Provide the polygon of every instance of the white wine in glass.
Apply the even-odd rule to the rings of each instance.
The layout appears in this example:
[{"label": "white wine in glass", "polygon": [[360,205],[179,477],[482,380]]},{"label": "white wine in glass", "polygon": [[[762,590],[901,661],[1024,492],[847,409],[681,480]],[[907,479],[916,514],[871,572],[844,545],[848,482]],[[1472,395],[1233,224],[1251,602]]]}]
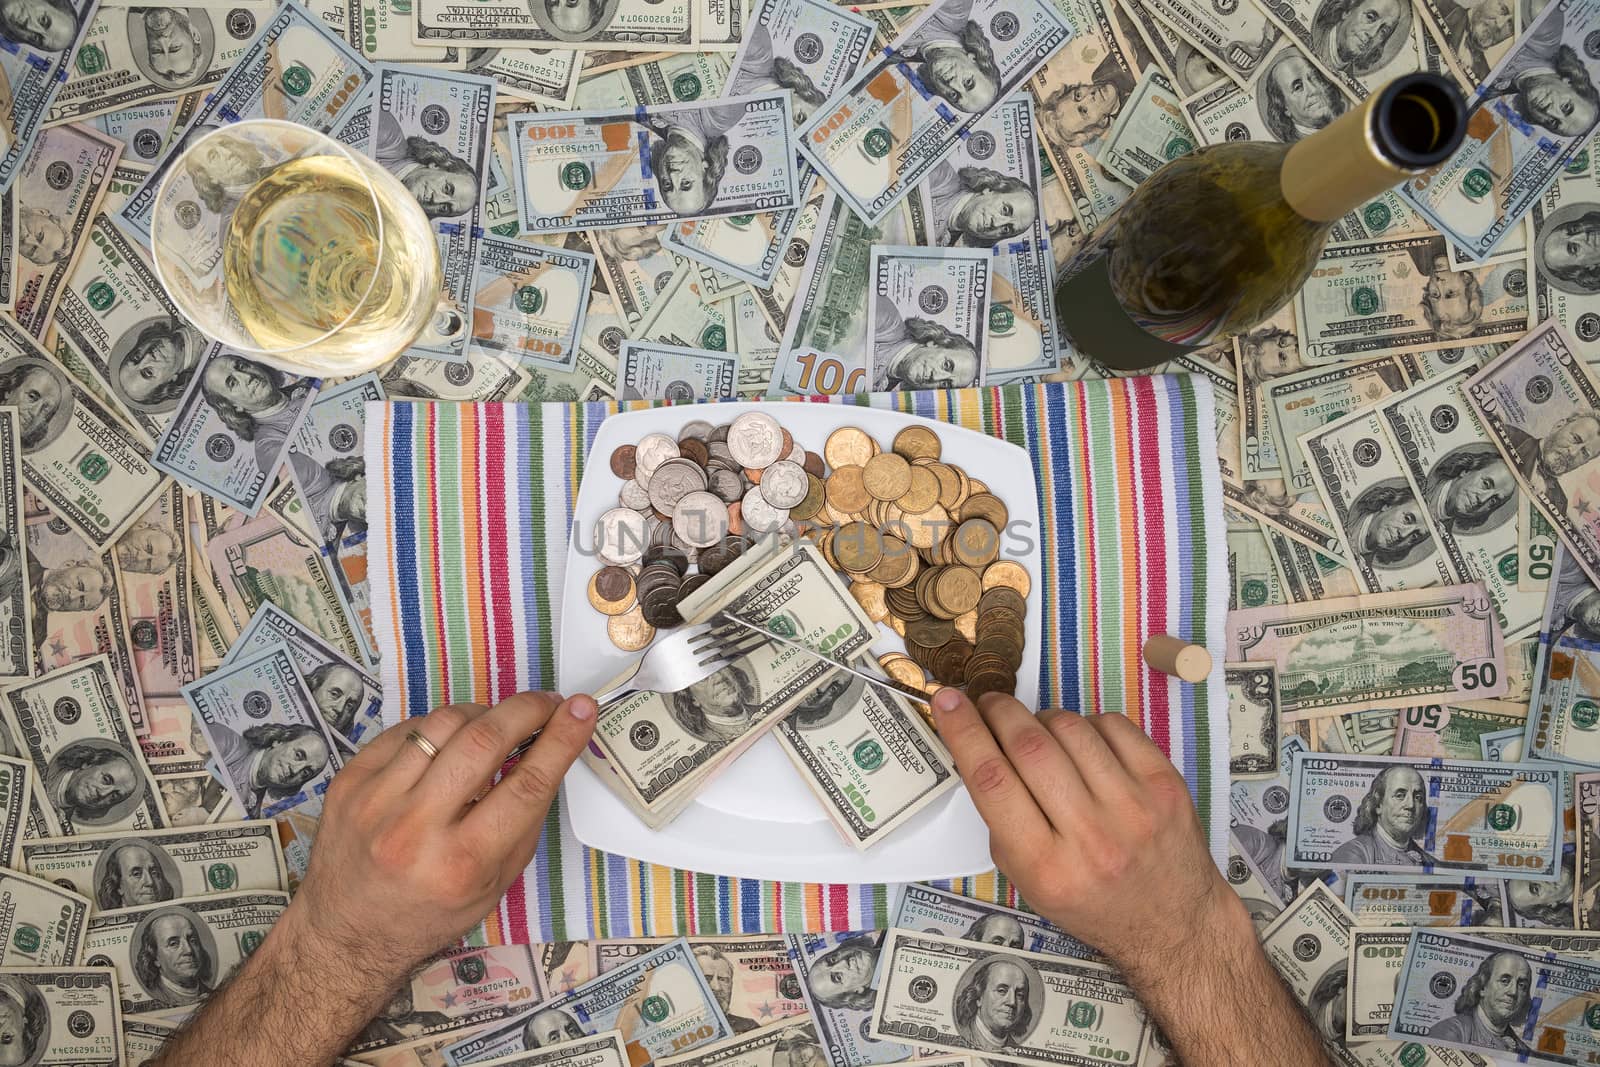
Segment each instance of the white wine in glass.
[{"label": "white wine in glass", "polygon": [[158,273],[178,307],[205,333],[238,351],[292,373],[346,376],[382,365],[427,333],[443,338],[463,329],[462,317],[442,299],[441,267],[430,221],[405,186],[374,162],[303,126],[272,120],[255,120],[224,127],[195,142],[176,163],[164,182],[153,213],[152,244]]}]

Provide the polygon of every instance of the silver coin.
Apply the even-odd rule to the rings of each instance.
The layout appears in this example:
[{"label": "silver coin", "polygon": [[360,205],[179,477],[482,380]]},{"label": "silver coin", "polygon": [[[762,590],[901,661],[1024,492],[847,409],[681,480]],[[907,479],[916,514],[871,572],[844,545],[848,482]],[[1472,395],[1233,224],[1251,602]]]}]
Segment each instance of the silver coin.
[{"label": "silver coin", "polygon": [[712,464],[725,465],[732,468],[741,469],[739,465],[733,458],[727,442],[719,441],[708,444],[708,465]]},{"label": "silver coin", "polygon": [[666,460],[654,471],[649,484],[649,497],[651,505],[660,512],[670,514],[680,499],[689,493],[707,489],[706,472],[691,460],[682,458]]},{"label": "silver coin", "polygon": [[802,467],[788,460],[779,460],[766,468],[758,485],[762,496],[775,508],[791,509],[804,501],[809,490],[808,476]]},{"label": "silver coin", "polygon": [[678,434],[678,441],[682,441],[688,438],[693,438],[704,441],[708,438],[714,427],[710,422],[703,420],[693,420],[682,427]]},{"label": "silver coin", "polygon": [[717,543],[727,534],[730,523],[728,505],[711,492],[699,491],[686,494],[678,502],[673,511],[673,531],[676,538],[692,548],[704,548]]},{"label": "silver coin", "polygon": [[741,510],[741,520],[749,530],[760,532],[770,531],[783,526],[789,519],[789,509],[776,507],[763,496],[760,485],[750,487],[742,499]]},{"label": "silver coin", "polygon": [[626,564],[641,559],[648,542],[647,518],[638,511],[624,507],[609,509],[597,520],[594,541],[597,558],[609,564]]},{"label": "silver coin", "polygon": [[664,434],[654,433],[645,436],[637,443],[635,457],[636,464],[634,478],[643,486],[648,487],[651,477],[659,466],[667,460],[679,457],[680,453],[676,440]]},{"label": "silver coin", "polygon": [[726,503],[732,503],[741,500],[746,490],[743,477],[733,470],[717,467],[709,471],[709,488]]},{"label": "silver coin", "polygon": [[781,459],[787,460],[803,467],[805,456],[805,449],[798,440],[792,440],[790,449]]},{"label": "silver coin", "polygon": [[758,469],[765,468],[778,459],[783,451],[783,435],[778,423],[772,416],[759,412],[748,412],[735,418],[729,428],[728,443],[732,457],[744,467]]},{"label": "silver coin", "polygon": [[647,489],[632,479],[624,482],[619,494],[619,499],[621,504],[626,507],[638,511],[648,511],[651,505]]}]

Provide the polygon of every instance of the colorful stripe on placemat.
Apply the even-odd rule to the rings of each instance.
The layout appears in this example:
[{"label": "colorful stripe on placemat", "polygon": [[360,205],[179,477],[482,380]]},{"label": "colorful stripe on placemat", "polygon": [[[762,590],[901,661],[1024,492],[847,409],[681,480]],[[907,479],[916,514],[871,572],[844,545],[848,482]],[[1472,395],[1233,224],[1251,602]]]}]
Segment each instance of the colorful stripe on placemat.
[{"label": "colorful stripe on placemat", "polygon": [[[1219,677],[1206,687],[1185,686],[1148,670],[1139,658],[1144,636],[1161,631],[1221,648],[1227,577],[1209,384],[1188,375],[932,392],[877,394],[840,401],[896,408],[1006,439],[1028,451],[1041,492],[1044,642],[1039,689],[1046,704],[1129,715],[1163,746],[1187,780],[1220,859],[1226,831],[1226,705]],[[369,554],[374,580],[373,612],[390,724],[450,702],[492,703],[522,689],[553,687],[568,534],[585,457],[602,420],[618,411],[654,406],[635,402],[546,405],[371,404],[368,409],[367,462],[384,477],[369,481]],[[864,929],[886,924],[895,887],[767,883],[667,869],[587,849],[568,830],[556,806],[534,862],[476,936],[485,944],[678,933]],[[1015,904],[1015,890],[993,873],[954,883],[964,893]]]}]

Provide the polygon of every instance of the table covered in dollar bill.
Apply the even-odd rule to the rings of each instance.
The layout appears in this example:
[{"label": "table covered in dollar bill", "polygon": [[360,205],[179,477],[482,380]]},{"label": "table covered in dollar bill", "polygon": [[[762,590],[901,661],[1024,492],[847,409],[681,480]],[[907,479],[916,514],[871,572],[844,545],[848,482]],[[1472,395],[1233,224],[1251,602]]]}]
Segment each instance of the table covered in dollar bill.
[{"label": "table covered in dollar bill", "polygon": [[[1044,530],[1042,698],[1135,717],[1184,773],[1230,882],[1254,914],[1265,951],[1346,1067],[1595,1062],[1600,1008],[1600,407],[1600,3],[1595,0],[971,0],[843,5],[820,0],[602,0],[491,6],[448,0],[255,0],[167,9],[93,0],[0,0],[0,1009],[46,1024],[23,1032],[23,1061],[136,1067],[273,926],[303,872],[327,781],[379,729],[447,700],[488,699],[552,680],[568,515],[599,420],[635,402],[868,394],[882,404],[997,435],[1029,449]],[[1171,1067],[1172,1058],[1118,976],[988,874],[945,885],[832,885],[723,879],[583,849],[555,808],[537,860],[483,926],[416,974],[346,1054],[371,1067],[453,1067],[510,1054],[517,1067],[926,1064],[1122,1062]],[[1299,141],[1406,71],[1450,75],[1472,99],[1467,142],[1447,164],[1340,219],[1310,281],[1272,321],[1138,378],[1117,381],[1061,338],[1049,296],[1058,271],[1165,160],[1228,140]],[[408,350],[370,374],[325,380],[282,373],[211,344],[164,293],[148,252],[153,203],[173,158],[213,128],[260,116],[310,125],[382,164],[426,207],[451,304],[472,338]],[[946,994],[925,1003],[926,972],[978,969],[1000,955],[1029,975],[1038,1017],[1095,1022],[978,1049]],[[1157,631],[1204,641],[1219,665],[1209,684],[1192,688],[1145,669],[1139,642]],[[218,152],[190,210],[227,211],[261,175],[260,158]],[[671,995],[650,1026],[617,1014],[649,976]],[[168,967],[139,962],[158,935],[198,946]]]}]

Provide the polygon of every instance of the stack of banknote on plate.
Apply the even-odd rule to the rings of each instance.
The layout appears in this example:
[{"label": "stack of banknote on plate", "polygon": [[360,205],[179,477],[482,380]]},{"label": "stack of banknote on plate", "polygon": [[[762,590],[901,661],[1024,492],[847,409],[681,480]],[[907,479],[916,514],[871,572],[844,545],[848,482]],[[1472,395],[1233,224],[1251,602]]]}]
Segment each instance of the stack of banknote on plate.
[{"label": "stack of banknote on plate", "polygon": [[[25,1053],[48,1063],[141,1063],[267,928],[304,869],[329,778],[380,729],[382,697],[368,621],[363,410],[368,401],[683,399],[854,393],[1106,376],[1061,336],[1049,296],[1060,269],[1166,159],[1229,140],[1299,141],[1402,72],[1428,69],[1456,79],[1475,109],[1466,146],[1442,168],[1345,216],[1304,289],[1269,323],[1156,369],[1210,381],[1232,579],[1227,644],[1234,884],[1259,920],[1268,953],[1347,1065],[1593,1060],[1593,933],[1600,928],[1600,521],[1600,171],[1596,171],[1598,0],[1241,0],[968,0],[840,5],[818,0],[596,0],[489,7],[444,0],[320,0],[155,9],[88,0],[0,0],[0,699],[7,735],[0,747],[0,1000],[46,1025]],[[757,1058],[856,1067],[926,1056],[1012,1062],[1168,1062],[1158,1038],[1089,951],[1036,919],[921,890],[891,920],[899,932],[651,947],[568,944],[459,950],[424,968],[349,1053],[391,1067],[467,1061],[461,1042],[535,1063]],[[175,155],[220,124],[265,115],[318,127],[397,174],[435,223],[447,297],[473,328],[465,346],[409,349],[374,373],[342,381],[286,376],[211,344],[163,293],[147,248],[152,200]],[[697,766],[684,782],[614,748],[604,771],[645,820],[660,822],[761,731],[772,730],[847,838],[863,846],[955,784],[948,758],[907,705],[794,666],[776,694],[672,740]],[[803,697],[835,684],[881,736],[919,737],[928,758],[875,798],[887,820],[867,828],[827,788],[831,721]],[[947,982],[925,1003],[919,968],[977,974],[974,940],[1011,954],[968,983],[1017,974],[1062,1035],[1091,1013],[1107,1039],[1093,1060],[1065,1038],[955,1014]],[[805,624],[862,628],[861,607],[807,551],[746,561],[761,573],[789,567]],[[581,1017],[563,997],[606,997],[649,971],[671,985],[671,1010]],[[213,158],[198,212],[226,212],[262,174],[248,153]],[[651,607],[711,611],[743,595],[737,582],[688,590],[653,574]],[[971,582],[951,579],[948,599],[897,595],[892,618],[965,604]],[[137,947],[168,936],[191,947],[141,970]],[[988,668],[998,682],[1013,627],[993,627]],[[645,693],[615,716],[652,715],[672,698]]]}]

